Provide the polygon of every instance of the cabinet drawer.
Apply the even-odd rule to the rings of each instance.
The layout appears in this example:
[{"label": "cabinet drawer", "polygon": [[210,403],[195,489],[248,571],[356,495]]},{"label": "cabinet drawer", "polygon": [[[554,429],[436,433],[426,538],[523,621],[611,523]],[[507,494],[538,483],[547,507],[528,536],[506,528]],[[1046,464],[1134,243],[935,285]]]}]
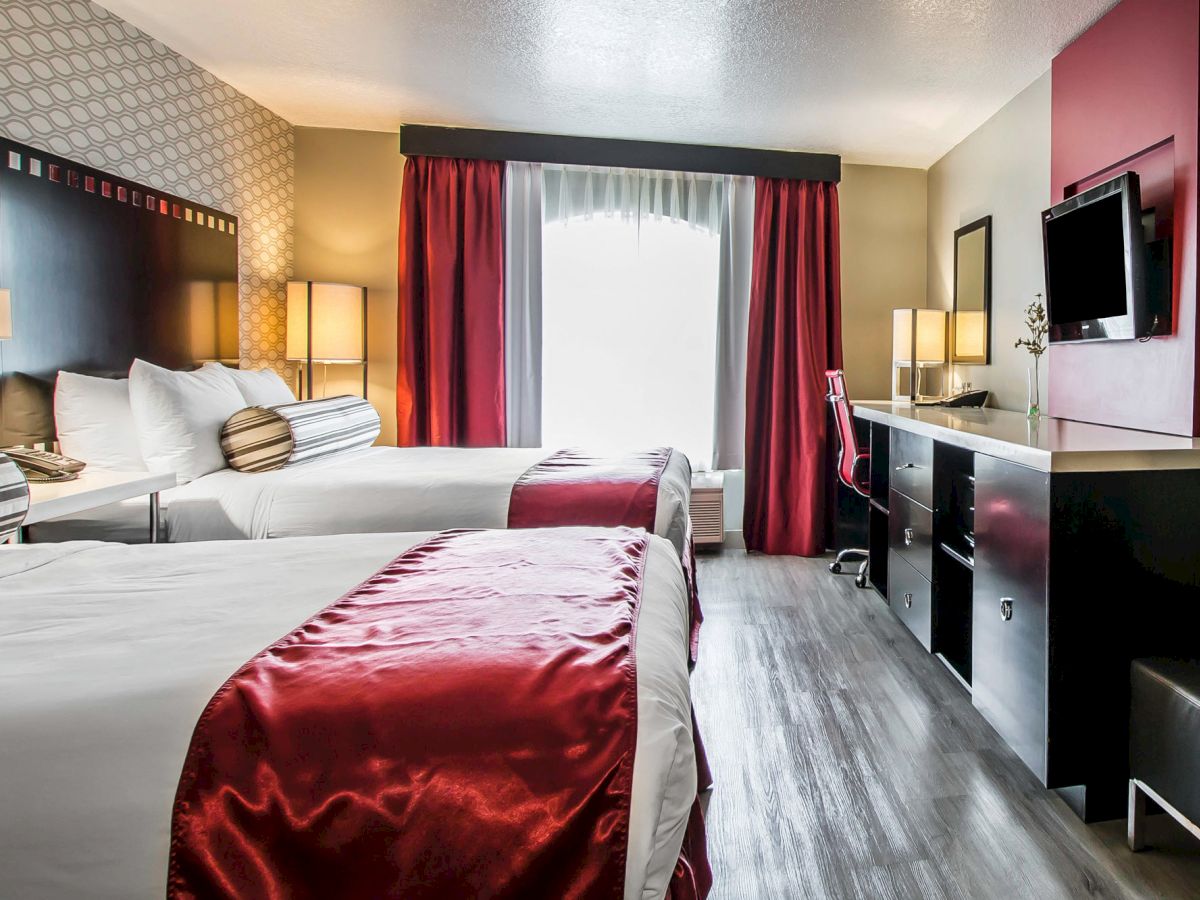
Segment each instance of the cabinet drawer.
[{"label": "cabinet drawer", "polygon": [[1049,475],[977,453],[976,462],[975,557],[972,628],[972,673],[973,703],[1029,768],[1049,787],[1063,786],[1050,782],[1047,735],[1048,677],[1047,563],[1049,551]]},{"label": "cabinet drawer", "polygon": [[889,461],[891,468],[890,487],[932,510],[933,504],[932,470],[933,466],[933,443],[932,439],[892,427],[890,435]]},{"label": "cabinet drawer", "polygon": [[927,651],[931,649],[932,611],[930,581],[906,563],[895,550],[889,553],[889,602],[894,613],[913,634]]},{"label": "cabinet drawer", "polygon": [[889,548],[926,578],[932,580],[932,511],[893,490],[889,503]]}]

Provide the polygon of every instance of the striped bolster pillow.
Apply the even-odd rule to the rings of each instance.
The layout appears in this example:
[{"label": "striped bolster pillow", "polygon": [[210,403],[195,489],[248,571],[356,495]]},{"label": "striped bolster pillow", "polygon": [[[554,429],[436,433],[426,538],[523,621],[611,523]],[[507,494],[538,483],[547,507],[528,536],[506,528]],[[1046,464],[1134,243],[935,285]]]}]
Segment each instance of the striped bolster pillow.
[{"label": "striped bolster pillow", "polygon": [[237,412],[226,421],[221,430],[220,444],[228,464],[237,471],[262,472],[321,459],[341,453],[371,446],[381,432],[381,420],[373,406],[364,399],[351,396],[286,403],[269,407],[250,407]]},{"label": "striped bolster pillow", "polygon": [[6,540],[18,530],[25,517],[29,507],[29,488],[24,472],[6,455],[0,452],[0,543]]}]

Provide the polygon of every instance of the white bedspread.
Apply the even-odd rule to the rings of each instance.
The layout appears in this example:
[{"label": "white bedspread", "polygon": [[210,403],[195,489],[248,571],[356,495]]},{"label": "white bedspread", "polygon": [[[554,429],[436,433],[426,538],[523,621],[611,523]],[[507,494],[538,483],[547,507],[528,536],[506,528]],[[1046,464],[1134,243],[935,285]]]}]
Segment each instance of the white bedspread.
[{"label": "white bedspread", "polygon": [[[547,450],[508,448],[419,448],[373,447],[361,452],[265,473],[247,474],[225,468],[164,494],[168,539],[175,542],[351,533],[422,531],[455,528],[505,528],[512,485],[530,466],[549,455]],[[690,470],[685,456],[675,450],[660,483],[655,532],[671,540],[678,550],[683,546],[690,494]]]},{"label": "white bedspread", "polygon": [[[241,664],[427,535],[374,534],[162,546],[85,543],[0,547],[0,871],[1,895],[14,898],[162,898],[165,893],[169,829],[174,793],[194,724],[213,693]],[[679,852],[696,786],[687,665],[687,601],[678,556],[667,541],[654,539],[648,559],[636,647],[638,722],[625,898],[661,898]]]}]

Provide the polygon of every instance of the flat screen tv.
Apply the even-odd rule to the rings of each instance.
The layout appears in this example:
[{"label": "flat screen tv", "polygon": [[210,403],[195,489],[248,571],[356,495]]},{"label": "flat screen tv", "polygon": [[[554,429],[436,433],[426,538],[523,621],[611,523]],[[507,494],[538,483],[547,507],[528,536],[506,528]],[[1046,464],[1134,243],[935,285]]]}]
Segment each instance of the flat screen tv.
[{"label": "flat screen tv", "polygon": [[1129,172],[1081,193],[1042,213],[1049,335],[1050,342],[1122,340],[1144,337],[1151,333],[1153,323],[1147,306],[1145,268],[1146,255],[1141,214],[1140,189],[1137,173]]}]

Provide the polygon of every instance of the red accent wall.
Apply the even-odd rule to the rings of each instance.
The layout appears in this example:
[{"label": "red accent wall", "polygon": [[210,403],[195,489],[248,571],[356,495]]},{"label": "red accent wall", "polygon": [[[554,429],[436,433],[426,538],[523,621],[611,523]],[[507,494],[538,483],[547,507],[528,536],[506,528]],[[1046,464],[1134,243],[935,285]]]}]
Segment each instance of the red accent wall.
[{"label": "red accent wall", "polygon": [[1174,332],[1171,337],[1151,341],[1051,346],[1048,409],[1052,416],[1183,435],[1200,435],[1200,381],[1197,318],[1197,147],[1200,124],[1200,4],[1195,0],[1124,0],[1055,58],[1052,69],[1051,174],[1052,201],[1058,202],[1088,184],[1132,168],[1142,176],[1144,205],[1152,200],[1145,194],[1148,183],[1161,194],[1164,170],[1169,175],[1173,157]]}]

